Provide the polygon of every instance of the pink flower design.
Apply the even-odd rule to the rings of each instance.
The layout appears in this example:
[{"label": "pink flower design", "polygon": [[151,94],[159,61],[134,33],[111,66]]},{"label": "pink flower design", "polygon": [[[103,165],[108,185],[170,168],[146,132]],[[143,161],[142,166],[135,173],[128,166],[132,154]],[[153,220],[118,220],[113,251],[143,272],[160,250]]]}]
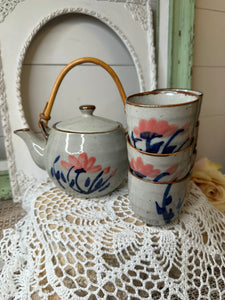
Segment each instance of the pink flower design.
[{"label": "pink flower design", "polygon": [[178,170],[178,166],[180,165],[176,164],[172,166],[165,171],[165,173],[169,173],[169,175],[173,175],[173,177],[169,180],[173,182],[174,181],[178,179],[176,178],[182,178],[182,175],[184,178],[183,174],[184,176],[184,171],[186,170],[182,170],[176,171]]},{"label": "pink flower design", "polygon": [[96,160],[96,158],[92,156],[89,159],[86,152],[83,152],[79,154],[77,158],[73,155],[71,153],[68,157],[68,162],[63,160],[61,160],[61,164],[66,170],[75,169],[82,169],[86,172],[91,173],[95,173],[101,170],[102,169],[101,165],[95,165],[94,167],[94,164]]},{"label": "pink flower design", "polygon": [[105,168],[104,167],[103,172],[104,174],[108,174],[110,170],[110,166],[109,166]]},{"label": "pink flower design", "polygon": [[168,122],[164,120],[160,121],[158,121],[154,118],[152,118],[148,120],[148,121],[144,119],[140,119],[138,127],[134,127],[134,132],[137,137],[141,138],[141,133],[146,132],[150,132],[151,134],[155,133],[159,135],[163,135],[164,137],[168,137],[172,135],[176,132],[178,128],[176,124],[168,124]]},{"label": "pink flower design", "polygon": [[172,166],[165,171],[165,173],[169,173],[171,175],[176,172],[177,168],[178,168],[178,164],[176,164]]},{"label": "pink flower design", "polygon": [[191,122],[188,122],[180,129],[184,129],[184,131],[180,133],[182,134],[186,133],[188,131],[189,127],[191,124]]},{"label": "pink flower design", "polygon": [[130,162],[130,166],[132,170],[139,173],[139,174],[153,178],[154,178],[160,174],[160,170],[158,169],[154,169],[154,166],[150,164],[144,164],[141,157],[137,157],[136,162],[134,158],[132,158]]},{"label": "pink flower design", "polygon": [[117,170],[117,167],[114,171],[113,170],[109,176],[112,177],[116,174]]}]

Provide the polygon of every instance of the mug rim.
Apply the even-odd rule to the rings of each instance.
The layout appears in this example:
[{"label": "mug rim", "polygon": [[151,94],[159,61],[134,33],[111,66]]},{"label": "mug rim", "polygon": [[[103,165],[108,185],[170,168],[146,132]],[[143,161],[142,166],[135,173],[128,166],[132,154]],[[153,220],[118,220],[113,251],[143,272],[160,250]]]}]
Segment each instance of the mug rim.
[{"label": "mug rim", "polygon": [[153,91],[160,91],[164,92],[165,90],[165,92],[170,91],[174,91],[179,93],[180,92],[187,93],[185,92],[190,93],[194,95],[197,95],[202,97],[203,96],[203,92],[202,92],[198,90],[189,89],[187,88],[188,89],[184,88],[162,88],[158,89],[154,89]]},{"label": "mug rim", "polygon": [[132,172],[130,166],[128,166],[128,173],[130,173],[130,175],[141,181],[148,183],[162,185],[170,185],[179,183],[188,179],[189,178],[191,178],[191,173],[189,172],[185,177],[180,179],[176,181],[162,182],[155,182],[151,180],[149,180],[142,178],[139,177],[133,173]]},{"label": "mug rim", "polygon": [[[157,89],[155,90],[142,92],[134,94],[131,95],[126,98],[126,104],[129,105],[140,107],[151,108],[155,108],[172,107],[181,106],[191,104],[200,101],[200,95],[197,95],[189,91],[180,90],[172,89]],[[130,101],[131,98],[139,96],[152,95],[161,94],[167,92],[171,92],[179,94],[179,93],[188,95],[196,97],[196,99],[189,102],[172,104],[161,104],[163,105],[155,104],[146,104],[134,103]]]},{"label": "mug rim", "polygon": [[167,157],[172,156],[176,154],[182,153],[187,151],[191,148],[194,147],[195,143],[195,139],[196,140],[194,137],[192,143],[186,148],[176,152],[168,153],[156,153],[146,152],[139,149],[135,147],[130,143],[130,138],[128,134],[127,136],[127,143],[131,148],[136,150],[140,153],[146,155],[156,157]]}]

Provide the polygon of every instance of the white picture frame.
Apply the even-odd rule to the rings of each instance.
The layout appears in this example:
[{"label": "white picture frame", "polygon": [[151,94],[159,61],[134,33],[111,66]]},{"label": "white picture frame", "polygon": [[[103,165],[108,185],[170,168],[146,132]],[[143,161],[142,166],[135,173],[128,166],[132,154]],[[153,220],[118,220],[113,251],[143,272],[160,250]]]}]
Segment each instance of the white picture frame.
[{"label": "white picture frame", "polygon": [[25,189],[31,182],[44,181],[47,179],[47,173],[39,169],[32,161],[25,144],[12,132],[17,129],[28,127],[23,108],[21,96],[21,82],[20,80],[23,62],[27,50],[32,40],[42,27],[50,21],[59,16],[66,14],[74,14],[78,13],[92,16],[98,19],[111,28],[123,42],[131,55],[138,77],[140,91],[151,90],[156,88],[156,74],[153,31],[153,23],[151,9],[151,4],[149,0],[109,0],[10,0],[3,0],[1,4],[0,17],[0,109],[9,171],[13,196],[15,203],[20,201]]}]

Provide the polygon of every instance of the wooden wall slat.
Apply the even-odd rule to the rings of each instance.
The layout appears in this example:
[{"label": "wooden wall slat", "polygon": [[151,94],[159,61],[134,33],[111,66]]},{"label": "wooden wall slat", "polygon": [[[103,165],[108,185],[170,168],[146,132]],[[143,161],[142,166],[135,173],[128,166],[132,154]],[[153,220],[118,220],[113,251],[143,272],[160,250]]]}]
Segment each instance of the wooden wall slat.
[{"label": "wooden wall slat", "polygon": [[223,35],[225,31],[225,0],[219,0],[211,1],[209,0],[196,0],[196,8],[195,31],[193,76],[192,89],[200,90],[204,93],[203,100],[202,109],[200,117],[200,122],[198,146],[197,152],[199,158],[207,156],[211,160],[220,163],[223,167],[222,171],[225,172],[225,138],[224,134],[225,122],[225,91],[224,87],[225,69],[225,39]]},{"label": "wooden wall slat", "polygon": [[[196,9],[195,34],[195,43],[194,41],[195,49],[194,60],[193,64],[196,66],[211,66],[215,67],[216,66],[221,67],[221,66],[225,67],[225,39],[223,38],[223,34],[225,31],[225,12],[211,11],[213,10]],[[224,8],[225,6],[225,0],[224,2]]]},{"label": "wooden wall slat", "polygon": [[198,8],[214,10],[225,11],[224,2],[224,0],[196,0],[196,7]]},{"label": "wooden wall slat", "polygon": [[199,67],[193,66],[193,83],[192,85],[193,89],[199,90],[204,92],[204,96],[202,106],[201,112],[201,116],[220,115],[225,115],[225,68],[211,67]]}]

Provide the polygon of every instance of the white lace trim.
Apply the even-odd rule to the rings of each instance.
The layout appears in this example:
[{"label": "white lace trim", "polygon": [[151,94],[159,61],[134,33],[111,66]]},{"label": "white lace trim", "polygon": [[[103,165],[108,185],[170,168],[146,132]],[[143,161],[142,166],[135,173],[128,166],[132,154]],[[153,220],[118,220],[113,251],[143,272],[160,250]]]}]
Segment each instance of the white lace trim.
[{"label": "white lace trim", "polygon": [[0,278],[0,299],[31,299],[35,296],[44,299],[74,299],[225,299],[225,270],[224,266],[225,230],[225,221],[224,214],[213,208],[199,189],[192,182],[190,195],[186,202],[182,214],[178,220],[172,224],[162,227],[147,226],[138,219],[129,208],[129,200],[127,196],[127,186],[125,185],[110,196],[98,199],[87,200],[83,199],[75,199],[66,195],[61,191],[54,187],[52,183],[47,183],[27,193],[23,202],[29,210],[28,214],[18,223],[15,229],[8,229],[4,231],[4,236],[0,244],[1,259],[5,261]]},{"label": "white lace trim", "polygon": [[17,4],[25,0],[1,0],[0,7],[0,22],[3,22],[7,15],[13,11]]}]

